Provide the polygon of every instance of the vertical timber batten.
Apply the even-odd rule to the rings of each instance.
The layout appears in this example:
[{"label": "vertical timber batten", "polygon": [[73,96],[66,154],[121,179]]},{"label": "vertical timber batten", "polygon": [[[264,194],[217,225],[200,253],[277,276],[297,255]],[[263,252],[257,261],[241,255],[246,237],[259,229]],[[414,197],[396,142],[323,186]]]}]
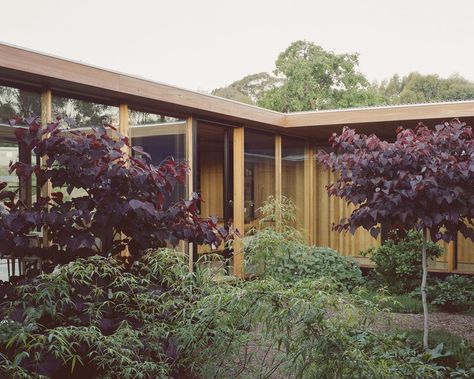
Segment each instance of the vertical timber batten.
[{"label": "vertical timber batten", "polygon": [[[129,125],[129,109],[127,104],[120,104],[119,107],[119,131],[120,133],[128,138],[130,146],[132,146],[131,135]],[[131,148],[126,152],[131,154]],[[124,149],[128,149],[125,145]]]},{"label": "vertical timber batten", "polygon": [[314,148],[313,144],[308,141],[305,147],[304,174],[304,236],[306,244],[311,245],[314,243],[315,206],[314,193],[314,179],[315,171]]},{"label": "vertical timber batten", "polygon": [[452,272],[456,270],[457,269],[456,254],[456,244],[454,241],[450,241],[448,245],[447,259],[448,267],[448,272]]},{"label": "vertical timber batten", "polygon": [[243,267],[244,255],[242,240],[241,239],[244,234],[244,213],[245,209],[244,200],[244,180],[245,176],[244,159],[244,127],[240,127],[233,130],[233,176],[234,180],[233,197],[233,215],[234,229],[239,231],[241,235],[240,237],[236,237],[233,244],[234,253],[234,261],[233,265],[234,275],[240,278],[244,277]]},{"label": "vertical timber batten", "polygon": [[[281,135],[275,135],[275,199],[278,205],[282,199],[282,139]],[[281,207],[276,208],[276,226],[277,230],[281,230]]]},{"label": "vertical timber batten", "polygon": [[[185,143],[185,156],[190,172],[186,177],[186,188],[185,193],[187,198],[190,199],[195,189],[195,180],[197,173],[195,172],[197,155],[197,120],[193,117],[189,116],[186,120]],[[190,272],[194,272],[195,256],[198,248],[192,243],[185,243],[185,253],[188,257],[188,268]]]},{"label": "vertical timber batten", "polygon": [[[129,109],[127,104],[119,104],[119,131],[122,135],[127,137],[130,147],[127,147],[125,144],[122,148],[123,152],[131,155],[132,151],[131,147],[132,145],[130,128],[129,127]],[[129,252],[128,247],[125,247],[121,253],[121,255],[125,256],[129,256]],[[122,232],[121,237],[124,240],[126,236]]]},{"label": "vertical timber batten", "polygon": [[[41,95],[41,123],[43,126],[52,121],[52,93],[50,89],[45,89]],[[49,181],[43,185],[40,191],[41,197],[50,197],[52,192],[52,186],[50,181]],[[48,237],[48,232],[46,228],[43,228],[43,246],[50,246],[50,241]],[[46,164],[47,157],[42,157],[40,164],[43,168]]]}]

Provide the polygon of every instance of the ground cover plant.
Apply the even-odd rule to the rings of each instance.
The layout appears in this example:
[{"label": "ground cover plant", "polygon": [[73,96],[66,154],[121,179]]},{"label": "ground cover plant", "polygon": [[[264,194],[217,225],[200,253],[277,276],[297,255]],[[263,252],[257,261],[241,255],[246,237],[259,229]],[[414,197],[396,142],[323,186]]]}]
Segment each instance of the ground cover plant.
[{"label": "ground cover plant", "polygon": [[395,142],[382,141],[376,136],[359,135],[353,130],[345,128],[340,136],[334,135],[330,140],[333,151],[329,153],[322,151],[316,157],[323,166],[339,174],[336,182],[329,186],[328,191],[330,195],[338,196],[355,205],[355,209],[347,219],[342,220],[336,227],[337,231],[349,230],[353,232],[359,227],[366,228],[375,238],[380,232],[380,224],[390,231],[407,232],[414,229],[423,233],[422,258],[423,270],[421,292],[425,321],[424,346],[428,348],[427,257],[427,246],[428,234],[433,241],[443,240],[447,242],[455,240],[460,231],[464,237],[474,239],[474,134],[472,129],[457,119],[431,128],[421,124],[414,130],[399,128]]}]

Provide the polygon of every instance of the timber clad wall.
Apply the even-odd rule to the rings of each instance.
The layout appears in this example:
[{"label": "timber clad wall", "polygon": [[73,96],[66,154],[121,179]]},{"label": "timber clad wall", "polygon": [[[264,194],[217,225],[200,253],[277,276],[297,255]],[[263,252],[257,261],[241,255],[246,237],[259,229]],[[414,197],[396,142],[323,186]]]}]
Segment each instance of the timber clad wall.
[{"label": "timber clad wall", "polygon": [[314,185],[316,202],[316,213],[314,233],[314,243],[319,246],[328,246],[340,252],[341,254],[354,257],[361,263],[368,264],[369,262],[368,258],[361,257],[360,252],[380,245],[380,239],[374,239],[369,232],[363,229],[358,229],[353,236],[350,232],[340,233],[332,230],[332,225],[339,222],[340,219],[349,217],[354,207],[345,203],[342,199],[334,197],[329,197],[326,190],[326,186],[334,182],[336,174],[323,169],[319,164],[316,164]]},{"label": "timber clad wall", "polygon": [[[306,243],[330,247],[365,264],[371,263],[360,252],[380,245],[380,240],[372,238],[367,231],[360,229],[354,235],[332,231],[332,224],[350,215],[353,207],[336,198],[329,198],[325,187],[334,181],[334,174],[323,170],[314,160],[314,152],[325,144],[330,135],[347,125],[363,133],[375,133],[384,138],[393,138],[397,126],[414,127],[420,120],[429,125],[459,116],[470,125],[474,125],[474,101],[285,114],[177,88],[5,45],[0,44],[0,89],[8,87],[27,89],[41,100],[41,117],[43,122],[52,120],[55,102],[86,104],[86,108],[109,109],[105,105],[117,108],[120,131],[131,137],[132,143],[144,144],[148,152],[158,159],[166,151],[181,159],[185,157],[191,169],[185,188],[180,188],[175,196],[190,196],[193,191],[199,191],[206,202],[201,207],[202,216],[217,216],[220,223],[231,222],[241,233],[259,224],[258,209],[270,194],[278,198],[283,195],[292,199],[297,207],[297,227],[303,232]],[[429,266],[434,270],[474,273],[474,243],[460,237],[456,244],[441,244],[446,252]],[[13,129],[4,123],[11,115],[0,114],[0,170],[2,163],[1,154],[12,148]],[[237,240],[234,244],[234,275],[242,276],[243,251],[241,241]],[[190,256],[190,270],[197,254],[212,251],[209,247],[188,246],[182,247]],[[142,118],[154,121],[135,125],[130,116],[138,111],[143,112]],[[31,184],[21,191],[31,197]],[[50,185],[42,189],[44,194],[51,192]],[[93,126],[94,118],[88,118],[88,127]],[[47,234],[44,230],[44,242],[48,243]],[[4,100],[0,92],[0,106]],[[223,245],[215,249],[222,252]]]}]

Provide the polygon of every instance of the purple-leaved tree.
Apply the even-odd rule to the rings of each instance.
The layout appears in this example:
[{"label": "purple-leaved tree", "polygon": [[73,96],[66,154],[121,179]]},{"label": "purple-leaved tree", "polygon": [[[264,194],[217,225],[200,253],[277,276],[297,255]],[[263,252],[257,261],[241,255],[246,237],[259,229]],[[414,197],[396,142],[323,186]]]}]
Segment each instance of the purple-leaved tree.
[{"label": "purple-leaved tree", "polygon": [[339,224],[333,227],[338,231],[350,230],[353,234],[357,227],[368,229],[374,238],[380,233],[380,225],[392,231],[400,230],[405,231],[415,229],[423,233],[422,263],[423,271],[421,289],[424,314],[424,327],[423,344],[426,349],[428,345],[428,314],[426,296],[427,265],[426,252],[426,242],[428,237],[434,241],[443,240],[448,242],[457,239],[458,232],[474,241],[474,139],[473,130],[457,119],[430,128],[420,123],[415,130],[398,128],[395,142],[382,141],[375,135],[366,136],[358,134],[353,130],[345,128],[340,135],[333,135],[330,140],[333,151],[329,153],[321,151],[317,155],[317,160],[326,168],[339,174],[335,183],[328,186],[328,194],[340,197],[357,207],[348,218],[340,220]]},{"label": "purple-leaved tree", "polygon": [[[119,253],[127,247],[130,254],[128,261],[132,261],[147,249],[164,246],[168,243],[175,245],[182,239],[201,244],[217,244],[228,235],[224,228],[217,229],[216,220],[211,218],[202,219],[198,213],[200,199],[196,194],[192,199],[179,201],[169,204],[169,197],[178,183],[183,183],[188,172],[186,162],[177,163],[170,157],[157,166],[151,164],[149,155],[140,147],[130,147],[128,139],[108,124],[85,132],[60,130],[58,121],[41,127],[36,118],[26,120],[27,127],[15,129],[18,143],[26,152],[44,160],[44,164],[40,165],[18,162],[11,164],[10,171],[17,174],[21,182],[26,182],[35,175],[37,185],[42,186],[49,181],[53,188],[62,188],[64,191],[54,190],[50,197],[38,197],[31,205],[24,202],[18,197],[18,193],[8,189],[6,183],[0,183],[0,205],[3,210],[0,216],[0,256],[13,253],[16,257],[37,256],[50,261],[54,264],[67,262],[76,258],[97,254],[106,256]],[[42,229],[47,230],[51,244],[35,247],[30,243],[29,232]],[[74,189],[79,195],[75,197],[64,196],[65,192],[71,194]],[[129,149],[133,150],[138,154],[130,155]]]}]

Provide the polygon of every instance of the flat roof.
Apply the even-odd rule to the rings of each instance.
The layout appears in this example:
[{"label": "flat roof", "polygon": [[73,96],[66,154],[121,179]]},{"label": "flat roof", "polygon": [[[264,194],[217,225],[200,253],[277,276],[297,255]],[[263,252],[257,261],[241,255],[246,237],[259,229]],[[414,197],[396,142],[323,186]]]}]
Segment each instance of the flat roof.
[{"label": "flat roof", "polygon": [[288,113],[282,113],[239,102],[162,83],[62,58],[3,43],[0,43],[0,80],[6,84],[30,86],[41,88],[51,88],[56,94],[79,97],[111,104],[127,103],[132,109],[163,113],[176,117],[192,116],[201,119],[233,125],[245,125],[257,128],[313,137],[326,137],[329,130],[338,130],[345,125],[361,127],[363,131],[380,131],[384,124],[391,132],[394,125],[410,125],[417,121],[442,120],[457,117],[467,119],[474,118],[474,101],[463,101],[344,109]]}]

